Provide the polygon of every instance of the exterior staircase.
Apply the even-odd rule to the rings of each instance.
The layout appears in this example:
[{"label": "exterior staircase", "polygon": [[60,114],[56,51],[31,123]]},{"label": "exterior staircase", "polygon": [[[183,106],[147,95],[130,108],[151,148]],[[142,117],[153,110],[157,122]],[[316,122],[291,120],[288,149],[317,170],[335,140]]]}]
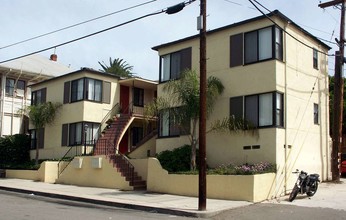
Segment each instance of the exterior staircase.
[{"label": "exterior staircase", "polygon": [[124,131],[131,120],[131,116],[127,114],[121,114],[121,116],[115,120],[104,130],[103,135],[97,141],[94,148],[94,155],[106,155],[109,159],[118,172],[120,172],[123,177],[129,182],[130,186],[132,186],[134,190],[146,190],[146,181],[142,180],[142,179],[134,169],[134,166],[129,162],[128,158],[120,153],[117,149]]},{"label": "exterior staircase", "polygon": [[146,190],[146,181],[142,180],[142,179],[134,169],[133,165],[122,155],[116,154],[118,155],[110,155],[109,158],[110,162],[112,162],[114,167],[118,170],[117,171],[121,173],[121,175],[125,177],[125,180],[129,182],[130,186],[132,186],[134,190]]}]

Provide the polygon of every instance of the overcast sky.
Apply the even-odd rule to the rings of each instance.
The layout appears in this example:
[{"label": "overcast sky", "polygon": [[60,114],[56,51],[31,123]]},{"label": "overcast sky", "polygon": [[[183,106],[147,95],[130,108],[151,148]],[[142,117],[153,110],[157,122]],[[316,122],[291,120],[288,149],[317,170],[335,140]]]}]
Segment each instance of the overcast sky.
[{"label": "overcast sky", "polygon": [[[69,29],[41,38],[0,50],[0,61],[29,53],[56,45],[133,19],[150,13],[159,11],[168,7],[179,3],[184,0],[158,0],[154,1],[146,0],[54,0],[1,0],[0,26],[1,30],[0,43],[1,47],[94,18],[144,3],[149,2],[148,4]],[[66,65],[70,65],[74,68],[87,67],[101,69],[97,61],[105,61],[108,65],[109,57],[121,58],[134,67],[134,72],[141,77],[154,80],[158,80],[159,60],[157,52],[151,49],[152,47],[199,33],[196,28],[196,18],[199,14],[199,0],[185,7],[183,11],[173,15],[161,14],[146,18],[77,42],[57,48],[58,62]],[[334,42],[334,38],[339,36],[340,22],[340,10],[332,7],[323,10],[318,7],[320,0],[257,0],[271,11],[277,9],[300,26],[317,37]],[[247,0],[207,0],[207,29],[210,30],[261,15]],[[329,57],[329,72],[333,76],[334,66],[334,57]],[[40,54],[48,58],[55,50],[51,50]],[[334,48],[329,52],[333,54],[336,48],[334,44],[326,43]]]}]

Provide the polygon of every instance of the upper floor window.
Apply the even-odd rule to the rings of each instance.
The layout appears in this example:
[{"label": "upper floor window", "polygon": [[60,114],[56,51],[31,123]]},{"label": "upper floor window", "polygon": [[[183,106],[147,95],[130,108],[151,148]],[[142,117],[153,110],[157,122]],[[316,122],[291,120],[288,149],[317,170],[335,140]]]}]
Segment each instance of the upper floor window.
[{"label": "upper floor window", "polygon": [[102,101],[102,81],[98,80],[92,79],[87,78],[86,81],[86,90],[87,100],[90,100],[100,102]]},{"label": "upper floor window", "polygon": [[313,108],[314,106],[314,113],[313,111],[314,115],[314,124],[318,124],[317,125],[319,124],[319,105],[315,103],[314,102]]},{"label": "upper floor window", "polygon": [[71,86],[71,100],[72,102],[79,101],[84,99],[84,78],[83,78],[81,79],[80,79],[72,81]]},{"label": "upper floor window", "polygon": [[[70,93],[71,102],[74,102],[84,100],[88,100],[92,101],[101,102],[102,98],[103,84],[101,80],[99,80],[88,78],[83,78],[75,80],[71,82],[65,82],[64,89],[64,103],[68,103],[70,90],[71,88],[71,95]],[[110,90],[110,87],[108,82],[107,86],[108,90]],[[71,83],[71,87],[70,89],[70,85]]]},{"label": "upper floor window", "polygon": [[31,105],[37,105],[41,103],[45,103],[46,101],[46,88],[41,88],[43,89],[37,90],[32,92],[31,101]]},{"label": "upper floor window", "polygon": [[144,89],[142,89],[134,87],[134,95],[133,100],[134,98],[133,103],[136,107],[137,106],[143,107],[144,105]]},{"label": "upper floor window", "polygon": [[258,94],[254,95],[235,97],[230,98],[230,114],[238,118],[243,118],[247,121],[252,123],[253,126],[258,127],[273,127],[271,126],[283,127],[283,95],[277,92],[272,92],[270,93]]},{"label": "upper floor window", "polygon": [[245,33],[241,33],[230,37],[230,65],[231,67],[258,62],[261,61],[273,59],[283,60],[282,30],[274,26],[272,26]]},{"label": "upper floor window", "polygon": [[318,51],[315,49],[313,49],[313,68],[318,69]]},{"label": "upper floor window", "polygon": [[172,53],[161,56],[160,65],[160,82],[164,82],[173,79],[179,79],[182,72],[187,69],[191,69],[191,48],[188,48]]},{"label": "upper floor window", "polygon": [[21,80],[17,80],[17,82],[15,79],[11,79],[7,78],[6,81],[6,85],[5,92],[7,96],[24,96],[25,86],[25,81]]}]

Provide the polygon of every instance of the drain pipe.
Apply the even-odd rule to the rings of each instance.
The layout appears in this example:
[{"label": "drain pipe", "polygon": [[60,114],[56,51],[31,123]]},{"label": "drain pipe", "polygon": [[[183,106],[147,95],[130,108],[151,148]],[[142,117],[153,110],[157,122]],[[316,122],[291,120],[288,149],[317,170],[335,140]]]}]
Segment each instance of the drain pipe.
[{"label": "drain pipe", "polygon": [[[284,91],[285,89],[284,98],[284,118],[285,136],[284,150],[285,156],[284,177],[284,192],[286,195],[287,191],[287,182],[288,178],[287,175],[288,149],[288,130],[287,117],[288,113],[287,109],[287,96],[288,98],[287,91],[288,91],[287,88],[287,43],[286,38],[287,36],[285,33],[284,37],[284,42],[285,48],[284,52],[285,64],[284,72],[285,84]],[[285,32],[286,34],[286,29],[289,24],[289,22],[286,22],[284,26],[284,34]]]}]

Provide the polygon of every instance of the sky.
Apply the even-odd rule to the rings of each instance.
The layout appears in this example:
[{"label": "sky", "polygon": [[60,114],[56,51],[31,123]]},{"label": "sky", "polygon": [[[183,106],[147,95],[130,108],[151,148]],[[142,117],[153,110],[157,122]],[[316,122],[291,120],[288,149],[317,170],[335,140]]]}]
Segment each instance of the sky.
[{"label": "sky", "polygon": [[[1,0],[0,26],[1,28],[0,43],[0,62],[9,59],[51,47],[125,22],[164,9],[182,2],[183,0],[57,0]],[[89,67],[97,70],[101,69],[98,61],[109,64],[109,57],[122,59],[132,66],[135,74],[140,77],[153,80],[158,80],[159,74],[159,59],[157,51],[151,50],[152,47],[198,34],[197,25],[197,18],[200,12],[200,1],[198,0],[184,8],[180,13],[169,15],[164,13],[148,17],[94,36],[63,46],[40,53],[40,55],[48,57],[55,52],[58,56],[58,62],[76,69],[83,67]],[[318,7],[320,0],[256,0],[268,9],[272,11],[277,9],[297,24],[315,36],[333,42],[335,38],[339,36],[340,24],[340,10],[333,7],[322,9]],[[207,31],[262,15],[259,11],[254,8],[248,0],[207,0]],[[144,5],[124,11],[40,38],[6,48],[2,47],[98,17],[135,6],[140,4]],[[329,57],[329,74],[333,76],[334,68],[334,57]],[[337,48],[333,43],[324,42],[331,47],[330,54],[334,54]],[[262,8],[265,13],[269,12]]]}]

